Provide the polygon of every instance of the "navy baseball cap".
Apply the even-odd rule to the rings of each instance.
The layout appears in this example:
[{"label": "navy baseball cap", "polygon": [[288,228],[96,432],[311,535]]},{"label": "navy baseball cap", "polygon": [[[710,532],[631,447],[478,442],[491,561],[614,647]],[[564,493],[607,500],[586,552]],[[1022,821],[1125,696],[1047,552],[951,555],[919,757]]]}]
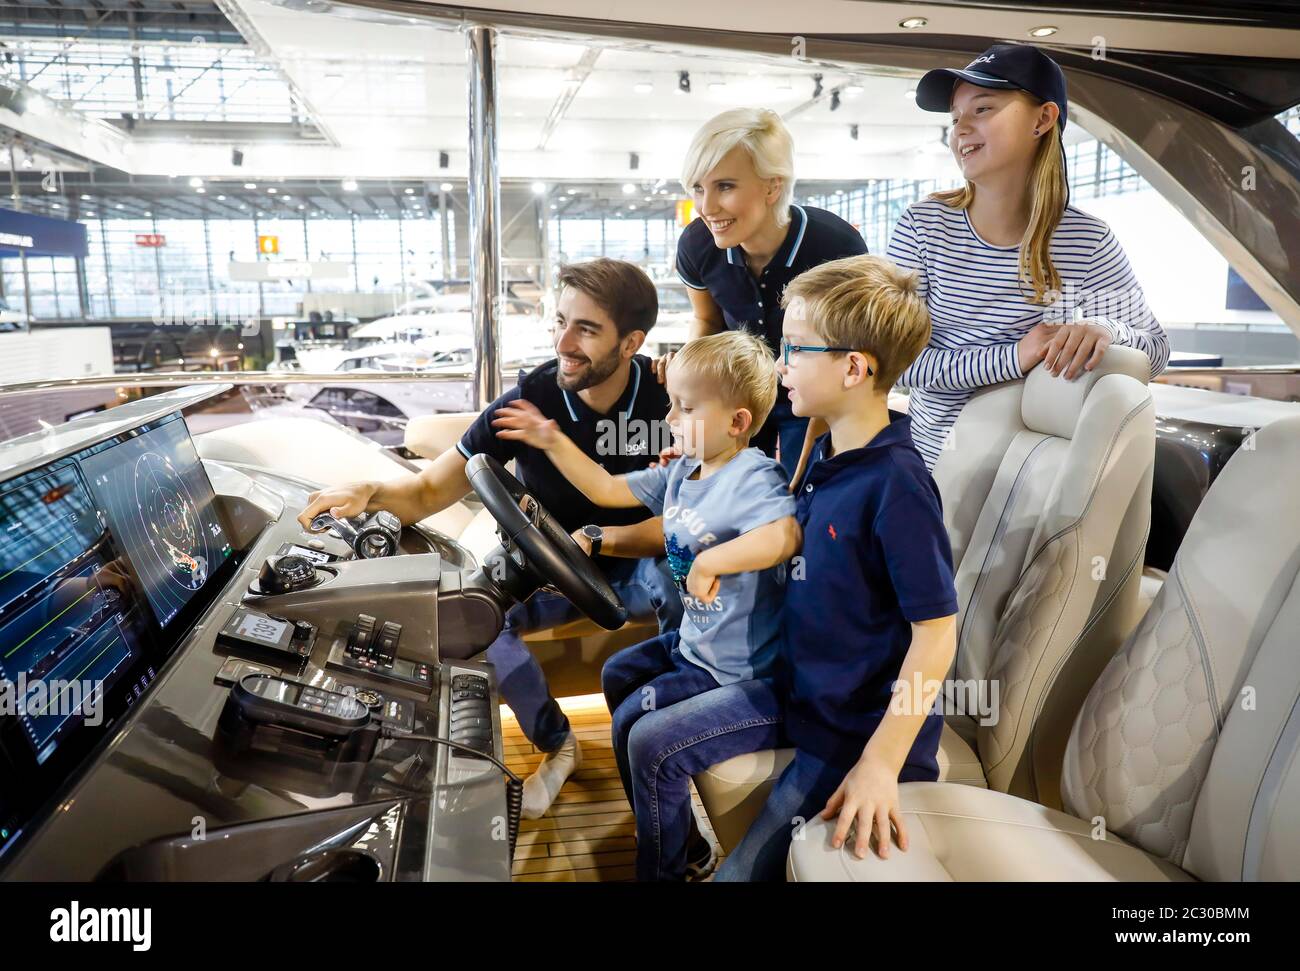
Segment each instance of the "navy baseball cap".
[{"label": "navy baseball cap", "polygon": [[1056,103],[1060,111],[1058,125],[1064,129],[1068,109],[1065,78],[1059,66],[1047,55],[1033,45],[997,44],[985,51],[963,69],[936,69],[925,74],[917,86],[916,103],[925,111],[946,112],[950,111],[952,91],[958,81],[965,81],[980,87],[1023,90],[1042,101]]}]

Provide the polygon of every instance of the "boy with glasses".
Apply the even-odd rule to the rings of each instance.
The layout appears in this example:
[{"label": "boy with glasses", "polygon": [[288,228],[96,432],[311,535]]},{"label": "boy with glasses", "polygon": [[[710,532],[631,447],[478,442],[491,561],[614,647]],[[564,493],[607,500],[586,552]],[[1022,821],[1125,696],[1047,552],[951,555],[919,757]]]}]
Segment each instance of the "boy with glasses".
[{"label": "boy with glasses", "polygon": [[863,857],[874,835],[877,854],[888,856],[892,825],[900,850],[908,846],[899,806],[898,782],[935,780],[942,718],[928,706],[931,687],[947,676],[955,651],[956,598],[951,553],[937,488],[912,440],[907,416],[888,410],[887,391],[930,340],[929,316],[913,275],[878,257],[862,256],[826,263],[797,277],[786,290],[780,373],[796,415],[823,419],[831,430],[817,440],[795,494],[803,544],[786,586],[775,700],[784,716],[781,744],[795,746],[796,756],[775,784],[757,820],[717,873],[716,880],[782,880],[790,842],[799,824],[817,814],[838,820],[832,842],[838,848],[856,825],[855,853]]}]

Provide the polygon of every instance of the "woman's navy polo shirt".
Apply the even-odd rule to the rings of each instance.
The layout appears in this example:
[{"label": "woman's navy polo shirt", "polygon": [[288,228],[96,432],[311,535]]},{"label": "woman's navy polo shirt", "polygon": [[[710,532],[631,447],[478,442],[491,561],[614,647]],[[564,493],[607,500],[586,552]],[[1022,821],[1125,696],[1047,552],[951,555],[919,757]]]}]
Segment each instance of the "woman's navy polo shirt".
[{"label": "woman's navy polo shirt", "polygon": [[[803,529],[802,560],[791,565],[782,619],[782,681],[787,701],[787,730],[794,744],[829,762],[848,768],[856,761],[890,705],[892,688],[911,643],[911,623],[958,613],[951,551],[937,488],[912,440],[908,416],[890,411],[891,422],[865,446],[824,459],[830,434],[818,438],[797,493],[797,517]],[[899,779],[905,781],[938,779],[936,756],[943,717],[931,712],[919,733]]]},{"label": "woman's navy polo shirt", "polygon": [[[647,468],[669,436],[665,425],[656,432],[653,424],[664,421],[670,406],[665,388],[656,379],[651,359],[637,354],[632,360],[627,387],[608,414],[601,414],[588,407],[578,394],[561,388],[557,382],[558,360],[549,361],[520,376],[518,384],[501,395],[478,416],[455,447],[468,459],[478,452],[491,455],[504,465],[514,459],[516,476],[569,533],[588,524],[610,526],[635,524],[651,517],[647,508],[610,509],[596,506],[561,473],[545,452],[518,441],[499,438],[491,423],[498,409],[521,397],[535,405],[546,417],[557,421],[562,431],[585,453],[614,476]],[[598,557],[610,578],[637,565],[636,559]]]},{"label": "woman's navy polo shirt", "polygon": [[763,337],[775,353],[779,350],[784,313],[780,303],[786,285],[801,273],[828,261],[868,253],[864,239],[852,225],[832,213],[816,207],[790,206],[790,220],[784,241],[757,279],[749,272],[741,246],[719,250],[703,218],[694,219],[679,236],[675,263],[681,280],[690,288],[707,291],[722,310],[728,330],[746,329]]}]

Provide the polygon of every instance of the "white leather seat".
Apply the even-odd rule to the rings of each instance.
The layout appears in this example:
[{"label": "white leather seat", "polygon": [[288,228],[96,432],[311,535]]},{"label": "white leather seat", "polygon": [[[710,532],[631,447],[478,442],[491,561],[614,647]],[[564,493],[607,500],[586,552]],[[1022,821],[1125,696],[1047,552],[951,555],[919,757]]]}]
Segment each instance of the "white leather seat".
[{"label": "white leather seat", "polygon": [[412,452],[430,459],[436,458],[449,448],[455,447],[469,427],[479,416],[475,411],[432,414],[411,418],[405,427],[404,446]]},{"label": "white leather seat", "polygon": [[911,849],[861,860],[828,845],[833,828],[819,820],[808,825],[788,856],[788,875],[794,880],[1296,880],[1300,875],[1300,658],[1295,639],[1300,626],[1300,505],[1294,494],[1300,476],[1300,417],[1274,421],[1254,435],[1255,448],[1239,450],[1216,479],[1190,525],[1167,578],[1145,617],[1090,691],[1072,730],[1063,762],[1062,795],[1068,815],[1005,794],[940,783],[906,784],[899,788]]},{"label": "white leather seat", "polygon": [[[1099,368],[1070,382],[1037,368],[1024,380],[983,389],[967,404],[934,471],[953,552],[959,603],[958,650],[951,679],[985,691],[986,702],[997,701],[996,719],[949,714],[940,748],[940,778],[1022,794],[1059,806],[1057,777],[1068,729],[1088,689],[1133,625],[1149,518],[1154,455],[1154,410],[1146,386],[1150,361],[1135,349],[1111,346]],[[695,777],[696,787],[724,850],[730,851],[747,828],[788,758],[744,757],[714,766]]]}]

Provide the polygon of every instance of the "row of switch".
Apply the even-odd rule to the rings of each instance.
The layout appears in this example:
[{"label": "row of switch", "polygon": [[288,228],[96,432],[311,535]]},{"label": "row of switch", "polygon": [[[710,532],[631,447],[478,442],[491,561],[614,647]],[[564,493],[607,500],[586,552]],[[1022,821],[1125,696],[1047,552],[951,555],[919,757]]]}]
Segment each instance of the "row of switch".
[{"label": "row of switch", "polygon": [[349,635],[346,652],[356,659],[369,659],[386,666],[391,666],[396,658],[399,639],[402,631],[401,625],[391,621],[379,624],[374,616],[360,613]]},{"label": "row of switch", "polygon": [[[476,674],[458,673],[452,676],[449,718],[449,738],[481,753],[491,754],[493,750],[493,728],[491,708],[487,678]],[[470,758],[478,757],[459,750],[458,755]]]}]

